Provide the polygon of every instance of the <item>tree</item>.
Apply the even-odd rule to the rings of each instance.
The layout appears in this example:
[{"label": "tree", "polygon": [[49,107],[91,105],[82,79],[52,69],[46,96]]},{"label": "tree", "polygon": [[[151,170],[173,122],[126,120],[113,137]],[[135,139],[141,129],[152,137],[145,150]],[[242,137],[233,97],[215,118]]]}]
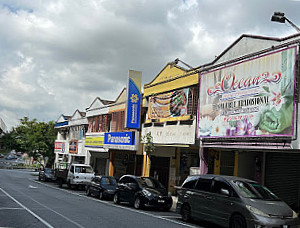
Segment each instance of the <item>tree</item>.
[{"label": "tree", "polygon": [[153,138],[151,134],[151,132],[149,132],[145,134],[142,138],[142,143],[145,144],[145,151],[148,153],[154,152],[155,151],[155,147],[153,142]]},{"label": "tree", "polygon": [[2,141],[6,141],[7,138],[6,146],[10,147],[10,149],[15,149],[15,150],[28,153],[29,156],[35,158],[33,159],[39,161],[39,158],[43,158],[48,157],[48,164],[52,164],[54,160],[54,142],[57,135],[57,131],[54,127],[54,123],[55,122],[51,121],[47,123],[43,122],[39,122],[35,119],[31,120],[27,117],[23,117],[25,118],[20,119],[20,125],[15,128],[10,132],[6,136],[6,134],[2,137]]}]

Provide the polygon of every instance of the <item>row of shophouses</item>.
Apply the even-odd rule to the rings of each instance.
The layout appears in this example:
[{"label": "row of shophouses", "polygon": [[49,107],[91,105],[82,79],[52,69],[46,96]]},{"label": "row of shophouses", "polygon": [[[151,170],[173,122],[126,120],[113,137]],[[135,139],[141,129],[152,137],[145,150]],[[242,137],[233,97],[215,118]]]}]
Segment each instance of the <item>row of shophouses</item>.
[{"label": "row of shophouses", "polygon": [[[61,115],[54,126],[60,131],[55,142],[56,166],[64,162],[76,162],[90,164],[97,174],[114,176],[118,178],[125,174],[152,176],[161,181],[171,192],[175,192],[174,186],[180,185],[188,175],[196,173],[208,173],[239,176],[255,180],[265,185],[295,209],[300,206],[300,150],[298,126],[298,68],[300,34],[282,38],[274,38],[250,35],[242,35],[210,63],[193,68],[179,60],[168,63],[151,82],[143,85],[143,91],[140,115],[140,128],[136,129],[125,128],[127,95],[125,87],[114,102],[97,97],[84,112],[76,110],[72,116]],[[145,150],[142,138],[150,132],[155,150],[151,152]]]}]

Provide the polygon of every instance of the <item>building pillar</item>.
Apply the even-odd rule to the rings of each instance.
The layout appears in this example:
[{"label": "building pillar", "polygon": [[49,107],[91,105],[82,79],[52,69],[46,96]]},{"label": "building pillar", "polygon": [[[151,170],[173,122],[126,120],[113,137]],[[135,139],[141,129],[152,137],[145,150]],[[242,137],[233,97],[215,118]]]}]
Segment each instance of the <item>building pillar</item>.
[{"label": "building pillar", "polygon": [[110,152],[109,167],[109,176],[114,176],[114,159],[115,155],[114,152]]},{"label": "building pillar", "polygon": [[199,152],[200,166],[200,174],[207,174],[208,172],[208,160],[206,155],[205,157],[205,154],[204,149],[202,145],[202,140],[200,140],[199,148]]},{"label": "building pillar", "polygon": [[151,164],[150,157],[148,153],[144,151],[143,167],[143,169],[142,176],[149,177],[150,175],[150,168]]},{"label": "building pillar", "polygon": [[239,156],[239,152],[237,151],[235,151],[235,154],[234,157],[235,155],[234,160],[234,176],[238,176],[238,170]]}]

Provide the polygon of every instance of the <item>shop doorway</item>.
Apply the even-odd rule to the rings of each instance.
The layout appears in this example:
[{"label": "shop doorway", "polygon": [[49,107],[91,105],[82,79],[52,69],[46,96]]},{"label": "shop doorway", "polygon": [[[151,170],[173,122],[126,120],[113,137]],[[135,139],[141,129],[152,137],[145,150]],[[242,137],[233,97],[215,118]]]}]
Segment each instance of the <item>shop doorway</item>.
[{"label": "shop doorway", "polygon": [[169,176],[170,162],[170,158],[168,157],[161,157],[151,156],[151,161],[150,176],[151,176],[158,180],[167,188],[168,188],[169,184]]},{"label": "shop doorway", "polygon": [[142,176],[143,162],[143,155],[136,155],[136,159],[135,174],[137,176]]},{"label": "shop doorway", "polygon": [[96,158],[96,163],[95,170],[94,170],[97,175],[105,175],[106,167],[107,159],[100,158]]}]

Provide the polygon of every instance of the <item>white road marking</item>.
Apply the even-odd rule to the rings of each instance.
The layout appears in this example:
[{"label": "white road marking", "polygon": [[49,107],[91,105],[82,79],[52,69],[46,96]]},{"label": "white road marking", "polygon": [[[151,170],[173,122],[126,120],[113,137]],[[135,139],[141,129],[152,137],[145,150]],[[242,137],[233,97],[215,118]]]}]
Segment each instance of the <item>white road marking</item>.
[{"label": "white road marking", "polygon": [[[111,206],[120,208],[128,210],[133,212],[138,213],[160,219],[164,220],[180,225],[192,228],[199,228],[199,226],[195,226],[181,222],[172,220],[168,218],[166,217],[168,216],[158,216],[148,213],[134,209],[126,207],[119,205],[114,204],[104,201],[98,200],[95,198],[89,197],[81,193],[75,193],[71,191],[64,189],[52,186],[35,180],[29,178],[29,180],[33,181],[34,182],[48,187],[66,192],[81,197],[87,198],[91,200],[95,201],[99,203],[103,203]],[[180,217],[173,217],[176,218],[182,218]]]},{"label": "white road marking", "polygon": [[28,188],[35,189],[38,187],[30,185],[29,184]]},{"label": "white road marking", "polygon": [[24,208],[0,208],[0,210],[24,210]]},{"label": "white road marking", "polygon": [[167,218],[180,219],[182,217],[178,216],[158,216],[161,218]]},{"label": "white road marking", "polygon": [[14,198],[1,188],[0,189],[5,195],[6,195],[20,206],[23,208],[36,218],[40,221],[45,225],[50,228],[55,228],[47,222],[32,211],[18,201]]}]

